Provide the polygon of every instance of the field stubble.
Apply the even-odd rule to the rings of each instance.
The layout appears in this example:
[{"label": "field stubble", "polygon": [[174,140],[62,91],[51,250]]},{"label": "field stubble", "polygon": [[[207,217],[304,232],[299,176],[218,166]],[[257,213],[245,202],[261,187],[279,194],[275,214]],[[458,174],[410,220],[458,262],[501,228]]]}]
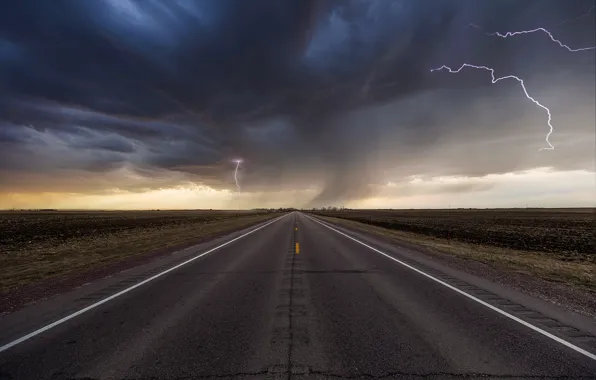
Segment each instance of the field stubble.
[{"label": "field stubble", "polygon": [[73,212],[4,212],[0,213],[0,294],[54,277],[87,270],[133,256],[199,239],[212,237],[257,223],[273,217],[275,213],[238,211],[205,211]]},{"label": "field stubble", "polygon": [[361,226],[368,225],[371,231],[396,239],[416,244],[465,259],[470,259],[502,268],[532,274],[546,280],[582,286],[596,291],[595,209],[584,209],[520,209],[498,210],[350,210],[315,212],[321,216],[337,218],[344,221],[357,222]]}]

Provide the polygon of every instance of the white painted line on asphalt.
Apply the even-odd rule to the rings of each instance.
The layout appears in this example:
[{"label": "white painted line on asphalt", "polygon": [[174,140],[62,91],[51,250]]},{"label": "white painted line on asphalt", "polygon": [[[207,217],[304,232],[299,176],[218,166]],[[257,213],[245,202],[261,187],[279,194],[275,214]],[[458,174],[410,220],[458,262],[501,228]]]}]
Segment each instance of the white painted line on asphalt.
[{"label": "white painted line on asphalt", "polygon": [[318,219],[302,214],[307,218],[320,224],[366,247],[412,270],[448,288],[484,306],[497,312],[502,315],[515,321],[573,350],[584,355],[592,360],[596,360],[596,355],[573,344],[550,333],[519,318],[482,300],[451,285],[416,268],[379,250],[350,236],[349,235],[334,228],[325,223],[318,220]]},{"label": "white painted line on asphalt", "polygon": [[235,238],[192,258],[185,261],[175,266],[161,272],[138,283],[93,304],[77,311],[67,316],[53,322],[7,344],[0,346],[0,353],[9,349],[23,342],[55,327],[88,311],[93,309],[131,291],[160,277],[192,262],[210,253],[230,244],[267,226],[291,214],[286,214],[271,221],[242,235]]}]

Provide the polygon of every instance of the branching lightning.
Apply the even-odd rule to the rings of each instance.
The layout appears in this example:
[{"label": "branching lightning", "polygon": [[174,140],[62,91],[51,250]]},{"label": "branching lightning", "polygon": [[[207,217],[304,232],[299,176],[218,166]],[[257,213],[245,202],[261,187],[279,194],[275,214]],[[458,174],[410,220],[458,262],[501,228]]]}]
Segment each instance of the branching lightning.
[{"label": "branching lightning", "polygon": [[548,125],[550,129],[546,136],[545,140],[549,147],[544,147],[539,150],[554,150],[554,146],[550,143],[549,138],[552,133],[553,133],[554,129],[551,123],[552,117],[550,110],[545,106],[532,97],[528,92],[522,79],[516,76],[512,75],[505,76],[496,78],[495,74],[495,70],[489,67],[484,66],[480,66],[464,63],[458,70],[454,70],[449,67],[444,65],[438,68],[429,70],[432,72],[437,71],[446,70],[451,73],[458,73],[466,67],[485,70],[491,72],[491,82],[494,84],[502,80],[509,79],[515,79],[521,86],[526,97],[539,107],[545,110],[548,116]]},{"label": "branching lightning", "polygon": [[237,191],[240,192],[241,190],[241,188],[237,176],[239,167],[242,162],[242,160],[240,159],[236,159],[232,161],[236,163],[236,165],[234,175],[235,182],[237,187]]},{"label": "branching lightning", "polygon": [[[547,35],[552,41],[556,43],[561,47],[566,49],[571,52],[576,52],[596,49],[596,46],[592,46],[580,48],[572,48],[559,40],[555,38],[551,32],[544,28],[540,27],[535,29],[519,31],[502,33],[498,32],[489,33],[485,32],[486,35],[493,36],[497,36],[503,38],[507,38],[519,35],[535,33],[536,32],[541,32]],[[470,26],[483,30],[480,26],[474,24],[470,24]]]},{"label": "branching lightning", "polygon": [[[522,79],[514,75],[509,75],[501,77],[495,77],[495,69],[485,66],[481,66],[465,63],[456,70],[444,65],[438,68],[429,70],[432,72],[446,70],[450,73],[458,73],[466,67],[489,71],[491,75],[491,82],[494,84],[502,80],[509,79],[515,79],[520,85],[526,97],[539,107],[545,110],[548,116],[548,121],[549,131],[544,139],[549,147],[544,147],[539,150],[555,150],[549,139],[554,130],[552,123],[552,116],[549,108],[543,105],[529,94]],[[546,34],[550,39],[561,47],[571,52],[578,52],[596,49],[596,46],[592,46],[580,48],[572,48],[554,37],[551,32],[544,28],[540,27],[535,29],[502,33],[498,32],[491,33],[487,32],[483,32],[487,35],[492,36],[497,36],[505,39],[514,36],[539,32]],[[576,19],[582,18],[591,13],[595,7],[591,7],[586,14],[582,15]],[[484,31],[482,27],[474,24],[469,24],[470,26]]]}]

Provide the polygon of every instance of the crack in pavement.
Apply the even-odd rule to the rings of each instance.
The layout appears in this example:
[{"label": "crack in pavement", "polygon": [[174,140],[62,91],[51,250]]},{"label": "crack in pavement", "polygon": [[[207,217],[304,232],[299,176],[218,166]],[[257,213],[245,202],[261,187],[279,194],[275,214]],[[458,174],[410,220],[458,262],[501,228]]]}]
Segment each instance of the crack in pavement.
[{"label": "crack in pavement", "polygon": [[583,376],[574,376],[559,375],[555,376],[533,375],[494,374],[482,373],[465,373],[443,372],[416,373],[396,371],[378,375],[367,373],[343,374],[314,370],[310,370],[309,374],[322,376],[332,378],[349,379],[368,378],[372,379],[407,378],[430,378],[434,377],[459,379],[464,378],[509,379],[590,379],[593,377]]},{"label": "crack in pavement", "polygon": [[[252,376],[258,376],[267,375],[269,372],[269,370],[265,369],[260,371],[250,372],[241,372],[221,374],[209,374],[175,377],[127,377],[116,379],[114,380],[187,380],[210,379],[235,378],[245,376],[247,377]],[[72,377],[62,378],[58,377],[55,379],[70,380],[103,380],[99,378],[83,377]]]},{"label": "crack in pavement", "polygon": [[[478,373],[431,372],[427,373],[417,373],[396,371],[377,375],[369,373],[362,373],[344,374],[315,370],[310,370],[305,374],[293,374],[291,370],[276,372],[275,375],[302,376],[314,375],[328,378],[349,379],[356,379],[360,378],[375,379],[406,378],[430,378],[439,377],[443,379],[453,378],[454,379],[479,378],[486,379],[550,379],[554,380],[563,379],[593,379],[593,377],[585,376],[576,376],[558,375],[554,376],[534,375],[498,374]],[[210,374],[176,377],[128,377],[117,379],[120,380],[188,380],[211,379],[234,378],[240,377],[261,376],[271,374],[267,369],[253,372],[241,372],[221,374]],[[98,378],[80,377],[61,378],[67,380],[102,380]]]},{"label": "crack in pavement", "polygon": [[[288,345],[288,354],[287,361],[290,371],[287,371],[287,376],[288,380],[291,379],[292,375],[291,371],[292,365],[292,355],[294,347],[293,319],[292,317],[293,305],[294,305],[293,301],[294,283],[295,263],[297,254],[296,233],[296,229],[294,229],[292,234],[293,238],[294,253],[292,254],[292,258],[290,272],[290,279],[289,302],[288,325],[289,342]],[[296,216],[294,219],[294,224],[296,224]]]}]

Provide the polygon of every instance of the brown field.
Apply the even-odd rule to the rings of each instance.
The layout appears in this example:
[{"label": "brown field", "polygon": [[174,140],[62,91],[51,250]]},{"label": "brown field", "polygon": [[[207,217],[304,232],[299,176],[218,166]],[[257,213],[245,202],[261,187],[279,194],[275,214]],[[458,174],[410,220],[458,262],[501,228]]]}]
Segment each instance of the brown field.
[{"label": "brown field", "polygon": [[439,258],[448,257],[488,264],[492,268],[517,273],[529,274],[538,278],[596,291],[596,268],[595,209],[586,208],[582,209],[463,209],[449,210],[360,210],[318,211],[314,213],[341,224],[387,237],[393,240],[425,248]]},{"label": "brown field", "polygon": [[16,211],[0,212],[0,294],[45,280],[87,270],[148,252],[216,236],[260,222],[278,215],[264,211],[67,211],[42,211],[38,212]]},{"label": "brown field", "polygon": [[322,215],[352,220],[389,229],[415,233],[438,238],[450,239],[456,241],[514,249],[552,253],[571,258],[580,257],[593,260],[596,252],[595,239],[595,209],[585,209],[525,209],[465,210],[461,209],[451,210],[349,210],[317,212]]}]

